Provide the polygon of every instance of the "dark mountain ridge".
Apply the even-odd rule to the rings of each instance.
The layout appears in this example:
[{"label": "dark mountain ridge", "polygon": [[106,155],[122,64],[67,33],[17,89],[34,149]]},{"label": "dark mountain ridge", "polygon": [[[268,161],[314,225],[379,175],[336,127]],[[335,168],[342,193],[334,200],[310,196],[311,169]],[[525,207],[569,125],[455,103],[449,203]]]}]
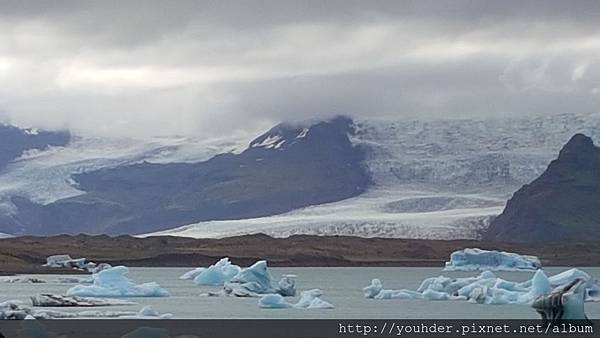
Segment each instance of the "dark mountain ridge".
[{"label": "dark mountain ridge", "polygon": [[575,134],[561,150],[557,159],[551,162],[546,171],[534,181],[518,190],[508,202],[504,211],[491,224],[483,238],[489,240],[521,242],[592,240],[600,240],[600,148],[594,145],[592,139],[582,134]]},{"label": "dark mountain ridge", "polygon": [[1,224],[12,224],[12,230],[21,229],[20,233],[45,235],[66,233],[111,234],[136,234],[166,229],[200,221],[247,218],[271,215],[310,205],[331,202],[355,196],[363,192],[370,185],[370,179],[362,163],[364,156],[362,149],[351,144],[347,135],[353,131],[353,120],[341,116],[305,127],[285,124],[278,125],[252,141],[247,149],[239,154],[223,153],[203,162],[158,164],[144,163],[88,172],[71,176],[85,194],[56,201],[47,205],[39,205],[20,198],[12,198],[19,212]]}]

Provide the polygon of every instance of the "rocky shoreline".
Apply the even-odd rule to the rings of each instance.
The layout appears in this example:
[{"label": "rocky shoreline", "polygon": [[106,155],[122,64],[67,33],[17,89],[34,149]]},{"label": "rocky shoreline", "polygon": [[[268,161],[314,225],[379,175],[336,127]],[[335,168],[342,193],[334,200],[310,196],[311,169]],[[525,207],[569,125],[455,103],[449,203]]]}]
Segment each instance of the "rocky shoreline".
[{"label": "rocky shoreline", "polygon": [[442,267],[452,251],[475,247],[488,250],[500,250],[538,256],[544,266],[600,266],[600,242],[544,243],[525,244],[464,240],[445,241],[433,240],[367,238],[335,236],[327,237],[298,235],[287,238],[274,238],[264,235],[252,235],[219,239],[197,239],[177,237],[163,237],[137,238],[129,236],[110,237],[105,235],[97,236],[80,235],[76,236],[61,235],[50,237],[23,237],[0,239],[0,275],[18,274],[79,273],[75,270],[42,267],[49,255],[64,254],[117,265],[121,264],[136,267],[194,267],[212,264],[222,257],[230,257],[235,264],[248,265],[260,259],[268,259],[270,266],[309,266],[313,267],[340,266],[409,266]]}]

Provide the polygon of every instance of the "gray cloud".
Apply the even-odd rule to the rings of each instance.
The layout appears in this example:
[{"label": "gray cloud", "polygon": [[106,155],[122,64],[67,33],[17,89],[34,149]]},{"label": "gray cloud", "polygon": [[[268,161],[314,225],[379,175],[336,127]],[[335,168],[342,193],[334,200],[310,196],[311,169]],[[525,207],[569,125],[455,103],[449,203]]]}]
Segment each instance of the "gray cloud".
[{"label": "gray cloud", "polygon": [[241,128],[256,128],[285,119],[297,120],[343,113],[359,116],[447,117],[515,115],[597,111],[600,100],[600,29],[597,24],[600,8],[597,1],[478,1],[374,1],[180,1],[157,1],[0,1],[0,119],[22,125],[56,128],[67,127],[83,133],[147,136],[165,134],[215,134]]}]

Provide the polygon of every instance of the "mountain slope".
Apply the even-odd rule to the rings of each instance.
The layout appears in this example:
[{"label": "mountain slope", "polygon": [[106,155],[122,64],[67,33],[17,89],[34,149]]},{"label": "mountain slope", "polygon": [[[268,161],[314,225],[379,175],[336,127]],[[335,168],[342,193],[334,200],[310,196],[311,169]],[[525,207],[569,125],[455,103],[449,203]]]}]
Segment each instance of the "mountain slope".
[{"label": "mountain slope", "polygon": [[163,229],[204,220],[245,218],[277,214],[308,205],[332,202],[358,195],[371,183],[361,163],[364,156],[360,147],[353,146],[348,138],[353,122],[347,118],[340,117],[306,126],[280,124],[251,142],[249,147],[240,154],[220,154],[206,161],[197,163],[143,163],[76,174],[72,176],[78,189],[86,193],[43,205],[17,198],[12,199],[19,212],[11,218],[16,223],[26,226],[25,233],[47,234],[66,233],[137,233]]},{"label": "mountain slope", "polygon": [[593,145],[592,139],[582,134],[576,134],[561,150],[557,159],[551,162],[546,171],[538,178],[519,189],[509,201],[503,213],[494,220],[483,238],[492,240],[524,242],[531,241],[594,240],[600,240],[600,148]]},{"label": "mountain slope", "polygon": [[9,163],[21,156],[25,151],[33,149],[42,150],[46,149],[50,146],[64,146],[70,141],[70,134],[66,132],[40,131],[33,129],[22,129],[12,126],[0,124],[0,156],[0,171]]}]

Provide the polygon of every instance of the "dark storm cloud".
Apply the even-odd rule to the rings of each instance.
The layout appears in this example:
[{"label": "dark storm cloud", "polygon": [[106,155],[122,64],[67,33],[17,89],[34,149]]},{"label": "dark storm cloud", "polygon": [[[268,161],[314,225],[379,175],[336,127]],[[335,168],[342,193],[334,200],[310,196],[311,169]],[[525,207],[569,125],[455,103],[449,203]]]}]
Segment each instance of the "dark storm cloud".
[{"label": "dark storm cloud", "polygon": [[140,135],[218,133],[234,128],[252,128],[283,119],[295,120],[345,113],[360,116],[438,116],[447,117],[512,115],[596,111],[600,100],[600,29],[597,24],[600,6],[596,1],[180,1],[0,1],[0,118],[19,124],[50,127],[68,127],[84,132]]}]

